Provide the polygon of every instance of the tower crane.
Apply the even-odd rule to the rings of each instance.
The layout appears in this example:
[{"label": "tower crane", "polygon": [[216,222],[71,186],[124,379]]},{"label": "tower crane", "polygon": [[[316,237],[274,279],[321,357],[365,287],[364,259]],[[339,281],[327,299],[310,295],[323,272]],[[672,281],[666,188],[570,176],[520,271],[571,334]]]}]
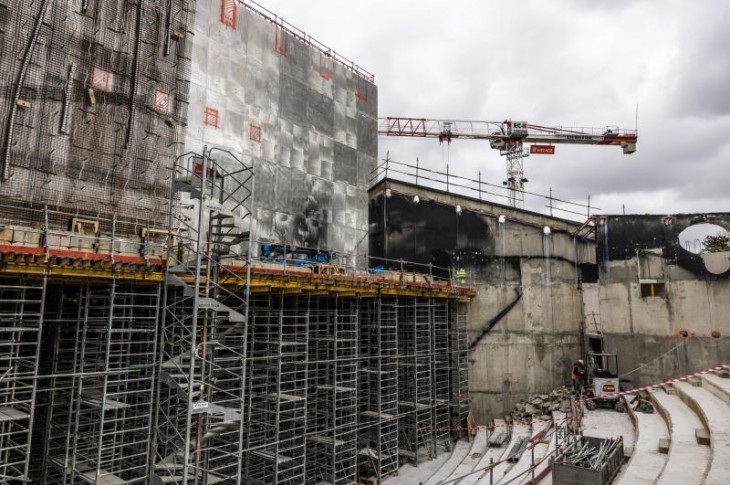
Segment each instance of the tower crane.
[{"label": "tower crane", "polygon": [[[621,129],[613,125],[603,128],[574,128],[541,126],[522,121],[505,120],[501,122],[491,121],[443,120],[419,118],[387,117],[379,119],[378,135],[423,138],[438,138],[440,142],[450,143],[454,139],[471,139],[488,140],[492,149],[500,150],[500,155],[505,157],[507,165],[507,180],[502,183],[507,186],[510,206],[520,208],[524,207],[524,183],[528,181],[524,176],[523,159],[532,154],[555,154],[555,144],[612,145],[622,147],[624,155],[636,152],[637,131]],[[523,146],[530,143],[529,149]]]}]

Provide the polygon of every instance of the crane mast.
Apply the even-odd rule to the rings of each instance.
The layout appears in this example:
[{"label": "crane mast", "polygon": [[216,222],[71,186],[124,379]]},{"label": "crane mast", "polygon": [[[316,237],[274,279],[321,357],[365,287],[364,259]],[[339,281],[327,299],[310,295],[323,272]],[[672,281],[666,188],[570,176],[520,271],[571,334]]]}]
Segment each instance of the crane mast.
[{"label": "crane mast", "polygon": [[[612,126],[601,128],[552,127],[531,124],[524,121],[500,121],[441,120],[421,118],[387,117],[379,119],[378,134],[385,136],[395,136],[419,138],[438,138],[440,142],[450,143],[455,139],[471,139],[488,140],[491,148],[499,151],[506,161],[507,177],[503,184],[507,186],[510,207],[524,208],[524,185],[527,181],[524,175],[524,159],[531,154],[554,154],[556,144],[607,145],[620,146],[625,154],[635,153],[638,136],[636,130],[627,130]],[[526,143],[530,145],[529,149],[525,147]]]}]

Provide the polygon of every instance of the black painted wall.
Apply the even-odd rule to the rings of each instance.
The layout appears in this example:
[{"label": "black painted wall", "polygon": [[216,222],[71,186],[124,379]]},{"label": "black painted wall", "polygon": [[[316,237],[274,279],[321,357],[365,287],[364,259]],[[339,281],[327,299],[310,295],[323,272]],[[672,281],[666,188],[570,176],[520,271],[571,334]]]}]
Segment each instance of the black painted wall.
[{"label": "black painted wall", "polygon": [[[423,264],[431,264],[444,268],[472,268],[487,266],[496,261],[495,245],[496,237],[488,216],[465,210],[458,214],[453,206],[432,200],[420,200],[417,204],[410,196],[394,193],[389,197],[385,197],[382,193],[371,198],[369,204],[369,222],[370,228],[369,251],[371,257],[395,260],[402,260]],[[385,267],[396,267],[398,263],[384,262]],[[483,276],[489,280],[488,271]],[[374,264],[382,263],[374,258]]]},{"label": "black painted wall", "polygon": [[627,260],[636,257],[636,251],[661,248],[663,257],[668,263],[677,265],[701,278],[714,279],[727,279],[730,275],[730,271],[719,275],[712,274],[706,269],[700,256],[684,249],[680,244],[679,237],[684,230],[693,225],[703,223],[715,224],[730,231],[730,213],[712,213],[708,214],[682,214],[666,216],[654,215],[603,216],[599,218],[595,228],[597,244],[597,258],[600,264],[608,261]]}]

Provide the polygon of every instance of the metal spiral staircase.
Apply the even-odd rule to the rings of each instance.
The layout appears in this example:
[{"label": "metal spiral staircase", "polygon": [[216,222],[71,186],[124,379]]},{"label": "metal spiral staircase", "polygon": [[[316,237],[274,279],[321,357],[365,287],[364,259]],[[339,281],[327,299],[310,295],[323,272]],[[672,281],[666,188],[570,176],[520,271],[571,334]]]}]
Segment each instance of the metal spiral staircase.
[{"label": "metal spiral staircase", "polygon": [[253,166],[245,164],[229,152],[205,147],[202,155],[186,154],[176,160],[173,168],[166,276],[167,288],[163,305],[161,346],[162,356],[159,369],[157,431],[153,460],[152,483],[242,484],[241,457],[244,433],[246,353],[248,328],[251,236],[254,182]]}]

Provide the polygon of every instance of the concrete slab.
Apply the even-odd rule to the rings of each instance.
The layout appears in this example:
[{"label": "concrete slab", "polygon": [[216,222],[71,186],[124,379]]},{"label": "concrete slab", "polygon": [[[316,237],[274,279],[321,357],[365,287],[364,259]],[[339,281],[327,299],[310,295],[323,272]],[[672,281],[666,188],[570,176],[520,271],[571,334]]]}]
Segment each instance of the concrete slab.
[{"label": "concrete slab", "polygon": [[[669,431],[663,417],[657,412],[650,414],[635,412],[632,408],[629,412],[633,413],[637,424],[635,432],[636,436],[633,452],[629,461],[615,481],[616,485],[654,484],[667,463],[667,455],[660,452],[658,448],[658,441],[669,439]],[[627,397],[628,402],[632,400]]]},{"label": "concrete slab", "polygon": [[[531,435],[531,427],[528,425],[521,424],[512,426],[512,436],[506,448],[499,461],[502,461],[494,468],[493,477],[493,483],[499,483],[514,465],[514,464],[507,461],[511,451],[516,442],[521,438],[530,437]],[[489,474],[480,477],[480,479],[477,483],[481,485],[490,483],[490,479]]]},{"label": "concrete slab", "polygon": [[[525,480],[531,480],[531,474],[528,470],[533,466],[533,457],[531,449],[525,449],[519,460],[505,475],[498,483],[521,483]],[[546,444],[539,444],[535,447],[534,454],[534,463],[538,464],[550,445]],[[547,432],[550,423],[544,423],[540,426],[532,429],[532,438],[541,430]],[[528,444],[528,448],[533,445]]]},{"label": "concrete slab", "polygon": [[[487,449],[485,453],[480,459],[472,471],[476,472],[478,470],[484,470],[490,463],[490,459],[497,463],[504,454],[506,459],[506,455],[508,451],[506,446],[500,447],[491,447]],[[473,485],[477,484],[484,473],[474,473],[460,481],[460,485]],[[499,433],[510,430],[506,426],[504,420],[495,420],[495,423],[498,427],[491,431],[493,433]]]},{"label": "concrete slab", "polygon": [[657,482],[659,484],[698,484],[702,482],[710,462],[710,448],[696,444],[695,430],[704,426],[698,417],[678,396],[659,391],[652,394],[657,404],[663,408],[669,421],[668,426],[670,430],[671,443],[668,456],[667,463]]},{"label": "concrete slab", "polygon": [[479,428],[473,439],[471,450],[463,460],[453,471],[447,479],[454,479],[465,475],[473,471],[487,450],[487,432],[486,428]]},{"label": "concrete slab", "polygon": [[582,424],[583,434],[587,436],[599,438],[614,438],[623,437],[624,443],[624,452],[625,456],[631,456],[634,449],[636,438],[636,431],[632,421],[628,413],[620,413],[612,409],[604,409],[599,408],[585,413]]},{"label": "concrete slab", "polygon": [[420,463],[417,468],[411,464],[407,464],[399,468],[398,475],[389,477],[382,482],[383,485],[399,485],[425,483],[442,465],[448,461],[451,455],[450,453],[442,452],[435,459]]},{"label": "concrete slab", "polygon": [[435,485],[442,481],[447,479],[451,474],[461,463],[468,455],[471,449],[472,443],[463,439],[462,441],[457,442],[451,455],[447,461],[425,482],[425,485]]},{"label": "concrete slab", "polygon": [[707,475],[704,483],[710,485],[727,483],[730,476],[730,406],[706,389],[694,387],[686,383],[678,383],[674,385],[686,398],[695,403],[707,424],[708,424],[711,444],[711,459]]},{"label": "concrete slab", "polygon": [[724,378],[716,374],[707,374],[702,376],[703,383],[706,384],[705,388],[726,403],[730,404],[730,378]]},{"label": "concrete slab", "polygon": [[[552,475],[551,471],[552,467],[552,461],[555,457],[557,433],[553,430],[548,444],[541,443],[536,446],[536,462],[539,455],[539,462],[536,467],[535,472],[536,481],[541,484],[548,482],[552,482]],[[520,483],[530,483],[531,479],[531,474],[528,476],[523,478]],[[540,479],[541,475],[545,478]]]}]

